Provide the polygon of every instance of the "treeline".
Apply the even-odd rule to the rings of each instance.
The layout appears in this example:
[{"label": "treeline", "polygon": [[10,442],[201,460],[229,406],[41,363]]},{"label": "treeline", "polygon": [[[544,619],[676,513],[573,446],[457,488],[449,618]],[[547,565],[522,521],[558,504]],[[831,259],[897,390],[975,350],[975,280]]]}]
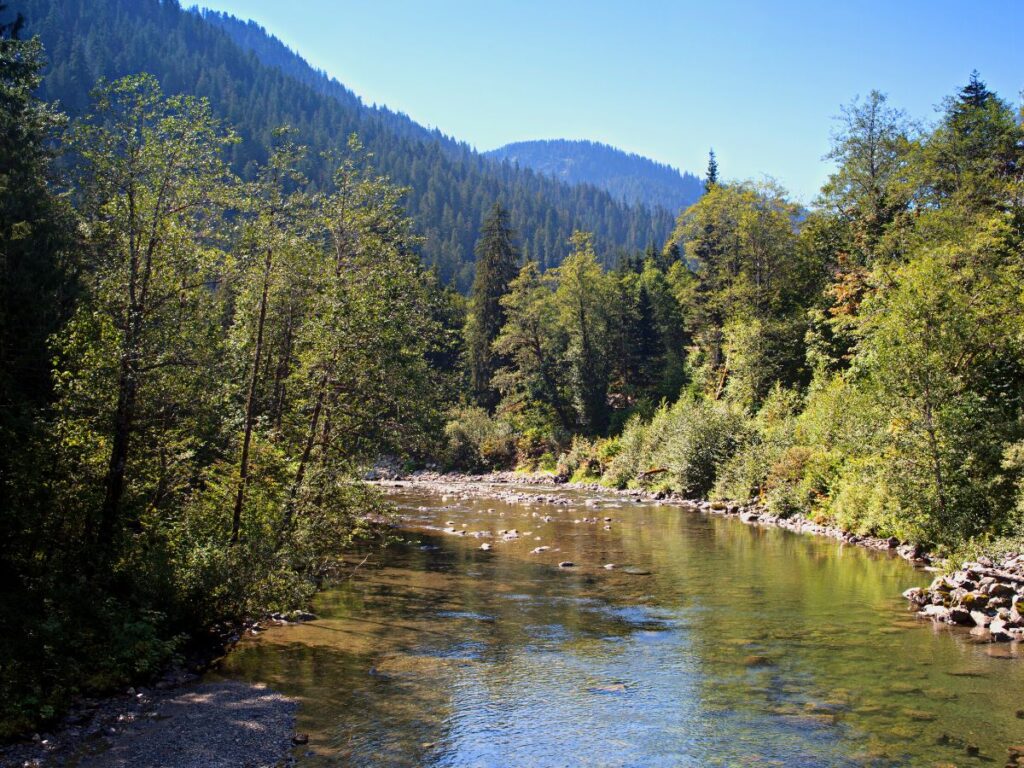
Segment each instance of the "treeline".
[{"label": "treeline", "polygon": [[314,185],[327,190],[333,169],[320,158],[324,151],[343,149],[345,137],[356,132],[368,150],[373,168],[409,189],[402,203],[414,221],[424,262],[437,267],[441,280],[465,292],[473,279],[473,248],[482,220],[494,200],[503,199],[529,257],[546,266],[558,265],[568,252],[568,239],[575,228],[591,231],[603,253],[612,254],[619,247],[631,250],[664,240],[671,231],[673,212],[628,206],[595,186],[563,184],[530,170],[492,161],[466,146],[430,132],[400,114],[367,106],[337,82],[329,79],[260,28],[221,14],[202,14],[181,8],[176,0],[10,0],[11,11],[21,11],[27,21],[23,36],[38,35],[46,48],[47,67],[40,94],[75,118],[90,110],[89,91],[100,78],[111,80],[141,72],[153,73],[167,94],[184,94],[208,98],[216,115],[234,127],[240,140],[224,150],[234,172],[250,180],[272,151],[274,127],[292,125],[296,141],[311,148],[301,169]]},{"label": "treeline", "polygon": [[[466,336],[471,403],[448,423],[450,463],[479,468],[517,464],[615,484],[660,487],[688,494],[766,503],[776,514],[802,513],[859,532],[910,539],[941,548],[1024,534],[1024,137],[1019,113],[974,75],[967,86],[943,102],[937,125],[919,131],[877,91],[846,108],[830,157],[837,165],[811,211],[800,210],[777,186],[718,182],[713,155],[705,196],[681,215],[665,250],[603,274],[586,235],[574,236],[574,252],[560,268],[544,273],[530,262],[511,278],[512,258],[497,259],[502,268],[479,271],[471,296]],[[484,237],[480,260],[506,252]]]},{"label": "treeline", "polygon": [[418,240],[401,203],[401,191],[375,172],[355,139],[345,153],[323,159],[332,169],[329,185],[312,186],[302,172],[309,152],[279,129],[268,161],[240,180],[227,164],[238,135],[215,118],[206,100],[163,94],[155,78],[144,74],[115,81],[96,92],[88,115],[72,122],[35,97],[44,53],[37,40],[19,41],[17,21],[0,28],[0,424],[0,621],[9,629],[0,649],[0,736],[7,737],[55,714],[76,692],[119,685],[159,669],[186,639],[222,622],[301,606],[354,542],[382,535],[385,506],[353,477],[356,463],[385,451],[415,456],[439,430],[458,342],[462,303],[419,263]]}]

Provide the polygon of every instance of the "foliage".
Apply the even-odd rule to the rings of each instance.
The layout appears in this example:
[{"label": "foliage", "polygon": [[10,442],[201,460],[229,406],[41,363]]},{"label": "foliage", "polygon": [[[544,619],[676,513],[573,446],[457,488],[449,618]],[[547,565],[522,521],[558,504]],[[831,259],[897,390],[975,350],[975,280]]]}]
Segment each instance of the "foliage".
[{"label": "foliage", "polygon": [[481,471],[510,468],[514,464],[517,453],[517,445],[513,429],[508,423],[489,414],[486,409],[476,406],[467,406],[452,411],[444,430],[446,439],[445,460],[448,467],[476,471]]},{"label": "foliage", "polygon": [[[21,636],[0,651],[0,730],[6,736],[56,714],[70,697],[153,675],[188,637],[201,636],[215,624],[302,605],[356,544],[381,542],[388,509],[376,493],[353,480],[355,464],[382,452],[423,455],[447,406],[443,386],[452,376],[451,322],[460,310],[421,267],[409,221],[400,205],[401,191],[371,171],[359,142],[330,161],[336,169],[331,190],[313,191],[300,171],[305,151],[280,130],[271,160],[245,184],[230,173],[224,156],[236,141],[201,98],[163,95],[155,79],[141,74],[104,85],[96,91],[94,112],[76,123],[65,148],[73,182],[73,212],[47,200],[49,181],[41,174],[25,192],[41,196],[34,210],[77,217],[81,279],[73,310],[46,348],[27,351],[53,360],[53,397],[11,398],[21,422],[18,469],[2,478],[18,493],[19,509],[2,509],[10,550],[5,556],[3,618],[22,627]],[[61,261],[65,240],[40,231],[40,275]],[[31,126],[46,109],[25,107],[16,139],[27,147],[44,136]],[[55,317],[41,311],[29,339],[39,341]],[[24,389],[38,373],[29,365],[13,382],[11,393]],[[31,290],[44,302],[54,287],[41,280]],[[35,173],[45,174],[45,156],[37,153]],[[20,316],[5,306],[3,327]]]},{"label": "foliage", "polygon": [[492,348],[505,320],[505,309],[501,302],[518,270],[519,255],[514,243],[514,234],[510,227],[508,214],[497,202],[484,222],[476,250],[476,270],[471,292],[465,330],[470,390],[477,403],[491,409],[497,403],[497,393],[492,384],[493,375],[505,362]]}]

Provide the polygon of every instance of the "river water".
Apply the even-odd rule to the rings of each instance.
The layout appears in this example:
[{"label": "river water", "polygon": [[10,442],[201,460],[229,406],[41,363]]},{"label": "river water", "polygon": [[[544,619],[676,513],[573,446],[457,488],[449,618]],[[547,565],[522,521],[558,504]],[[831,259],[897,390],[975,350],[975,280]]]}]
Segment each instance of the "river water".
[{"label": "river water", "polygon": [[[300,765],[493,767],[534,766],[1002,766],[1008,745],[1024,743],[1024,657],[1015,646],[977,643],[970,635],[914,620],[899,593],[932,578],[893,556],[671,506],[547,489],[569,503],[527,503],[409,488],[388,491],[404,515],[403,543],[361,566],[347,582],[320,595],[315,623],[274,628],[241,643],[227,659],[222,675],[269,684],[301,700],[298,728],[311,738],[300,750]],[[520,538],[505,542],[498,532],[516,528]]]}]

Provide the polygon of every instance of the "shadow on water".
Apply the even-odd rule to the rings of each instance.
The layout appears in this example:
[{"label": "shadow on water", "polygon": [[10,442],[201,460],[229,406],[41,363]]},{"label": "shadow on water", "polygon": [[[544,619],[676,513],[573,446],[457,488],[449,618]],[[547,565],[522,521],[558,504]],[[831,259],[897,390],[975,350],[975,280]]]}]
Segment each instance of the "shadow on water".
[{"label": "shadow on water", "polygon": [[[1005,755],[1005,746],[1024,739],[1015,711],[1024,705],[1022,665],[989,655],[992,648],[909,620],[898,594],[907,586],[928,579],[894,558],[838,544],[673,508],[605,501],[597,510],[571,494],[569,505],[522,504],[403,491],[394,499],[409,516],[405,542],[318,599],[316,623],[273,629],[242,644],[228,659],[224,674],[268,683],[301,699],[300,728],[311,733],[309,765],[412,766],[697,766],[768,765],[805,766],[980,765]],[[498,533],[512,528],[519,538],[506,542]],[[446,526],[466,535],[438,534]]]}]

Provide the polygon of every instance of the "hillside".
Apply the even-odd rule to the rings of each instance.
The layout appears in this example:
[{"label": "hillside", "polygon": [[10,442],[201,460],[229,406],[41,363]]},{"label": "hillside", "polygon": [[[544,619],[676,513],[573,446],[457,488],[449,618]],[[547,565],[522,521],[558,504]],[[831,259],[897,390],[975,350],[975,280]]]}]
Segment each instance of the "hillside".
[{"label": "hillside", "polygon": [[350,133],[358,133],[379,169],[408,189],[407,206],[423,239],[423,261],[437,267],[443,279],[466,291],[473,275],[473,250],[484,214],[497,199],[509,209],[524,252],[546,267],[560,263],[568,251],[568,239],[574,229],[591,230],[602,253],[640,249],[652,242],[663,242],[672,229],[672,214],[625,205],[607,192],[590,185],[567,185],[525,168],[497,164],[456,141],[420,126],[402,114],[367,106],[343,86],[312,67],[260,27],[223,16],[186,11],[173,0],[15,0],[8,9],[26,16],[25,35],[40,35],[50,62],[40,95],[58,102],[73,117],[88,107],[88,93],[96,81],[144,71],[154,74],[168,93],[188,93],[209,98],[217,114],[237,129],[242,141],[233,148],[232,164],[245,175],[265,158],[274,128],[290,124],[310,151],[309,176],[322,184],[328,172],[318,158],[324,150],[343,147]]},{"label": "hillside", "polygon": [[697,201],[703,191],[702,181],[698,177],[638,155],[626,152],[604,144],[587,141],[539,140],[512,143],[486,153],[490,157],[533,170],[563,182],[574,184],[591,184],[610,193],[617,200],[623,200],[631,205],[644,205],[654,209],[658,207],[677,213]]}]

